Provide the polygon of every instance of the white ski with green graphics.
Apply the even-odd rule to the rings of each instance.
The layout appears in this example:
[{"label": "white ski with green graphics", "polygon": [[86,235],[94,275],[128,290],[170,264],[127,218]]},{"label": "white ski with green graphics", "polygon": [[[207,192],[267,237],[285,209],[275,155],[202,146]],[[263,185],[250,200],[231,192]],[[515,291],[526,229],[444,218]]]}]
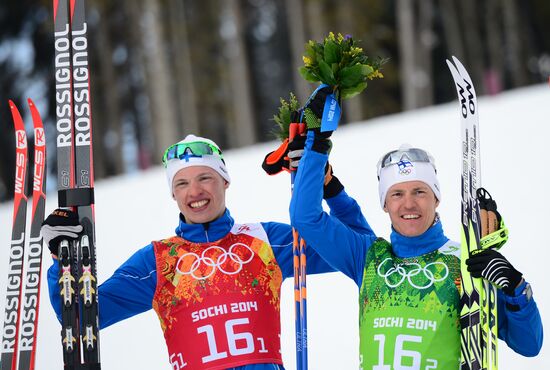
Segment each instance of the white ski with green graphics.
[{"label": "white ski with green graphics", "polygon": [[470,76],[460,61],[454,55],[451,61],[447,60],[447,64],[452,74],[457,92],[461,116],[462,154],[461,193],[462,197],[461,218],[462,223],[461,232],[461,289],[460,293],[461,351],[461,370],[498,369],[496,287],[479,278],[473,278],[467,270],[465,262],[473,250],[481,249],[480,240],[480,212],[476,194],[477,189],[481,187],[479,119],[476,93]]}]

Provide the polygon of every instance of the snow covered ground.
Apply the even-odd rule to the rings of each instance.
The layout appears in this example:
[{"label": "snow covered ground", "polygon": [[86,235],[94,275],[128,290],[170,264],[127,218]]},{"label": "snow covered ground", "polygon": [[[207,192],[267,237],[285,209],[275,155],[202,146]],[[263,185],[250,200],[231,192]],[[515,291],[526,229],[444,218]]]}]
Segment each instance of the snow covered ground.
[{"label": "snow covered ground", "polygon": [[[546,325],[550,316],[550,291],[543,280],[550,263],[550,243],[545,231],[550,201],[547,193],[550,175],[546,167],[550,134],[550,90],[546,84],[535,87],[520,89],[494,97],[480,99],[479,107],[481,122],[482,183],[496,199],[510,232],[510,239],[503,252],[532,284],[536,300]],[[379,207],[375,166],[381,155],[405,142],[429,150],[435,157],[442,189],[442,203],[439,208],[447,235],[455,240],[459,239],[460,182],[460,138],[458,103],[453,103],[375,119],[342,127],[333,136],[334,147],[331,158],[336,174],[346,186],[347,191],[357,199],[370,223],[380,236],[388,237],[390,231],[389,218]],[[136,250],[154,240],[172,235],[177,222],[177,206],[170,198],[162,167],[144,172],[101,181],[96,184],[96,208],[99,281],[103,281]],[[355,283],[339,273],[308,277],[309,369],[358,369],[358,297]],[[227,205],[237,222],[270,221],[288,222],[289,178],[285,173],[270,178],[262,172],[260,164],[266,152],[275,147],[276,142],[226,152],[225,157],[233,181],[227,193]],[[101,342],[102,368],[107,369],[170,369],[161,331],[155,313],[151,311],[102,330]],[[49,304],[47,288],[43,283],[36,369],[41,370],[61,369],[62,365],[59,325]],[[287,369],[295,369],[293,322],[292,283],[288,279],[283,285],[282,320],[282,351]],[[550,346],[547,340],[538,358],[524,358],[514,353],[502,342],[500,346],[500,369],[550,369]],[[12,214],[12,204],[1,204],[0,210],[0,267],[0,312],[4,312],[4,299]],[[56,206],[57,195],[52,193],[48,195],[47,214]],[[45,255],[44,270],[51,264],[50,257]]]}]

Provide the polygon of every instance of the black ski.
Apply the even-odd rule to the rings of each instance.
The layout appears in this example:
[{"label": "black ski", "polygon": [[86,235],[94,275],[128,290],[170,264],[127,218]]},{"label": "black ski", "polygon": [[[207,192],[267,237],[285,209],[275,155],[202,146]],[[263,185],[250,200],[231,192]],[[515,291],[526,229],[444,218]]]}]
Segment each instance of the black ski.
[{"label": "black ski", "polygon": [[100,369],[97,294],[93,178],[93,161],[91,111],[87,46],[87,24],[85,20],[85,0],[54,0],[56,101],[57,127],[58,183],[59,206],[76,210],[84,230],[81,240],[71,244],[67,240],[60,243],[59,257],[60,263],[60,287],[62,299],[62,338],[65,369]]}]

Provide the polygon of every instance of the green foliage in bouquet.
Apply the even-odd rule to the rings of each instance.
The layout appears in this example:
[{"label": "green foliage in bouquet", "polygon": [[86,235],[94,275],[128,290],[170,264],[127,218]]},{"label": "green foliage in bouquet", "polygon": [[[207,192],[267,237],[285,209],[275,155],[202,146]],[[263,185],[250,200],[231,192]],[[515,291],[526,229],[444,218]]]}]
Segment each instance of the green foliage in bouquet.
[{"label": "green foliage in bouquet", "polygon": [[278,128],[274,132],[275,136],[279,138],[282,141],[289,137],[289,126],[291,122],[292,113],[298,111],[300,107],[299,103],[295,95],[291,91],[290,97],[288,102],[281,98],[280,99],[281,106],[278,109],[278,113],[273,116],[273,120],[277,123]]},{"label": "green foliage in bouquet", "polygon": [[367,86],[367,80],[383,77],[379,67],[387,61],[383,59],[373,60],[366,56],[361,48],[356,46],[356,42],[351,36],[339,34],[336,36],[331,31],[326,39],[321,43],[311,40],[306,44],[305,51],[305,55],[303,56],[304,66],[300,67],[299,71],[303,78],[310,82],[317,82],[324,83],[332,87],[337,95],[339,94],[340,99],[348,99],[362,92]]}]

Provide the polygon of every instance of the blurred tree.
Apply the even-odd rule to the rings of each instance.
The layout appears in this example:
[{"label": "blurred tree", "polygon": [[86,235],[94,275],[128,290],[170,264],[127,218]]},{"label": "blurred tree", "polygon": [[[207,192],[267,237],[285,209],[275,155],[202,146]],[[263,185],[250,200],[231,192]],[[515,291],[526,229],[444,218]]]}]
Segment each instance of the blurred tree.
[{"label": "blurred tree", "polygon": [[[303,66],[302,55],[303,57],[304,46],[308,40],[305,33],[304,10],[303,0],[285,0],[286,13],[285,13],[287,24],[289,44],[290,44],[290,65],[291,69],[290,74],[294,88],[293,91],[300,102],[305,102],[310,92],[309,83],[302,78],[298,72],[299,67]],[[286,94],[281,95],[288,101]],[[273,114],[277,110],[272,110]],[[277,108],[279,103],[277,100]]]},{"label": "blurred tree", "polygon": [[483,51],[485,47],[480,19],[478,15],[479,11],[483,4],[475,0],[462,0],[458,2],[459,4],[459,11],[462,16],[462,30],[464,37],[466,55],[462,57],[462,62],[468,66],[468,71],[473,80],[476,84],[476,92],[479,91],[479,94],[483,94],[486,90],[482,79],[484,66],[484,58]]},{"label": "blurred tree", "polygon": [[[0,129],[2,133],[0,137],[0,201],[13,197],[15,165],[15,140],[13,122],[8,103],[8,99],[12,99],[18,107],[25,121],[29,147],[29,157],[32,162],[34,136],[32,129],[32,122],[27,103],[27,97],[32,97],[40,111],[48,134],[51,134],[52,121],[47,98],[52,77],[51,68],[53,57],[53,49],[51,29],[48,10],[49,2],[23,0],[4,2],[0,6],[0,87]],[[28,176],[29,182],[32,176]]]},{"label": "blurred tree", "polygon": [[397,0],[397,4],[396,8],[397,14],[397,24],[399,32],[399,36],[398,41],[400,53],[399,57],[400,63],[401,86],[402,96],[402,106],[405,111],[419,107],[416,101],[416,88],[418,80],[416,70],[415,50],[417,49],[416,43],[414,17],[414,3],[410,0]]},{"label": "blurred tree", "polygon": [[[271,133],[274,127],[274,123],[271,119],[279,106],[279,98],[284,97],[288,98],[290,90],[296,92],[295,81],[302,78],[298,76],[297,70],[293,70],[292,66],[298,64],[292,61],[296,56],[301,62],[301,54],[297,56],[292,55],[292,42],[288,41],[296,38],[293,42],[304,38],[303,31],[299,31],[302,24],[290,26],[289,10],[285,11],[286,2],[282,0],[248,0],[242,2],[242,23],[249,69],[251,97],[253,107],[252,112],[258,140],[274,139]],[[300,1],[296,1],[293,11],[301,7]],[[302,32],[302,34],[292,34],[296,32]],[[298,47],[303,50],[303,44]]]},{"label": "blurred tree", "polygon": [[306,34],[309,39],[321,40],[326,36],[327,30],[331,27],[323,22],[325,17],[330,15],[324,12],[324,6],[327,1],[321,0],[304,0],[304,6],[305,10],[304,12],[306,28],[307,29]]},{"label": "blurred tree", "polygon": [[[361,119],[363,119],[396,112],[401,110],[401,100],[400,95],[401,77],[398,71],[399,66],[398,49],[398,31],[396,17],[396,2],[377,1],[373,2],[354,2],[354,26],[356,30],[354,36],[368,56],[372,58],[389,58],[389,62],[383,66],[382,71],[385,76],[383,80],[369,82],[368,88],[362,93],[352,99],[359,100],[362,111]],[[344,110],[344,115],[348,114]]]},{"label": "blurred tree", "polygon": [[416,2],[405,0],[398,0],[396,9],[399,34],[398,40],[402,98],[402,106],[404,110],[415,109],[433,104],[433,76],[432,67],[434,39],[435,39],[433,25],[434,11],[434,3],[429,0],[423,0]]},{"label": "blurred tree", "polygon": [[503,63],[503,36],[500,30],[502,26],[502,13],[500,5],[501,1],[499,0],[488,0],[483,16],[487,29],[487,43],[488,67],[485,76],[485,91],[490,94],[496,94],[502,90],[504,68]]},{"label": "blurred tree", "polygon": [[116,33],[123,36],[117,45],[119,66],[117,76],[119,80],[120,94],[118,101],[124,111],[122,117],[122,140],[123,154],[127,171],[147,168],[154,163],[160,163],[161,153],[154,152],[154,136],[153,132],[155,128],[153,121],[147,85],[147,73],[145,67],[145,51],[142,45],[140,12],[134,1],[125,0],[121,2],[114,2],[121,6],[120,17],[114,22],[117,26]]},{"label": "blurred tree", "polygon": [[172,72],[169,66],[164,30],[165,20],[160,3],[156,0],[139,0],[134,2],[137,12],[130,13],[135,17],[133,23],[139,25],[144,62],[146,79],[145,84],[148,94],[148,102],[151,115],[151,121],[156,129],[152,131],[154,143],[153,153],[159,153],[159,158],[164,149],[175,142],[177,123],[174,108],[176,104],[170,83]]},{"label": "blurred tree", "polygon": [[228,146],[235,147],[250,145],[256,141],[256,125],[254,121],[252,96],[251,91],[251,70],[246,48],[245,21],[242,6],[238,0],[228,0],[223,2],[221,32],[223,41],[220,47],[224,60],[222,73],[229,94],[225,96],[226,104],[229,108],[226,112],[225,124],[228,136]]},{"label": "blurred tree", "polygon": [[93,96],[97,98],[92,101],[96,114],[93,118],[93,132],[95,143],[100,143],[94,153],[94,175],[100,178],[123,173],[125,169],[122,154],[122,107],[119,100],[119,84],[116,58],[114,45],[119,42],[116,32],[112,32],[113,28],[113,23],[122,18],[120,8],[115,7],[112,2],[104,1],[97,1],[97,9],[91,11],[88,19],[98,19],[94,24],[90,25],[94,37],[89,37],[92,48],[101,52],[91,54],[93,63],[97,83],[91,86]]},{"label": "blurred tree", "polygon": [[223,75],[225,59],[222,47],[221,10],[219,2],[214,0],[204,0],[199,2],[190,0],[185,0],[186,10],[187,29],[192,30],[191,36],[189,40],[191,63],[193,67],[193,76],[195,80],[196,108],[198,112],[200,134],[211,138],[224,148],[228,147],[227,117],[226,100],[229,94]]},{"label": "blurred tree", "polygon": [[512,86],[516,87],[525,85],[527,82],[526,70],[521,60],[523,60],[523,53],[521,32],[522,28],[520,22],[518,8],[515,0],[502,0],[503,12],[504,30],[506,42],[505,44],[506,52],[506,64],[510,73]]},{"label": "blurred tree", "polygon": [[[354,15],[355,9],[355,5],[353,0],[340,0],[338,5],[334,4],[337,10],[336,15],[337,30],[344,35],[357,35],[356,18]],[[343,103],[343,109],[345,112],[345,122],[353,122],[360,121],[364,117],[361,105],[362,104],[359,98],[345,100]]]},{"label": "blurred tree", "polygon": [[456,57],[461,58],[465,56],[463,44],[462,34],[460,31],[459,20],[457,16],[458,12],[456,1],[452,0],[440,0],[438,1],[442,21],[441,22],[444,33],[445,41],[448,47],[448,49],[452,51]]},{"label": "blurred tree", "polygon": [[196,104],[195,81],[194,72],[194,66],[191,59],[189,31],[186,16],[186,6],[184,1],[180,0],[169,0],[165,13],[169,22],[167,29],[166,36],[169,41],[169,50],[170,56],[169,60],[171,68],[174,72],[173,80],[175,98],[177,102],[174,107],[176,111],[178,124],[178,137],[182,137],[189,133],[199,133],[199,117]]}]

